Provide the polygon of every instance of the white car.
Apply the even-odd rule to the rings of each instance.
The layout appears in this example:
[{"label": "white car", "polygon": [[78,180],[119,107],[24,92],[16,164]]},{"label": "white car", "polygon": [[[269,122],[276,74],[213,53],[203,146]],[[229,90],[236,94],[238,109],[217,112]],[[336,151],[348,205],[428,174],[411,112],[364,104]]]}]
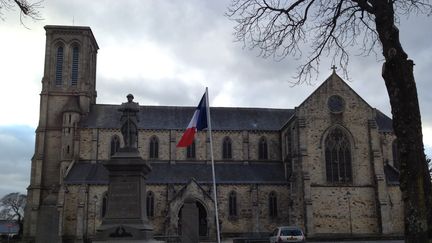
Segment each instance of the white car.
[{"label": "white car", "polygon": [[292,226],[280,226],[275,229],[270,237],[270,243],[294,242],[306,242],[306,239],[304,234],[300,227]]}]

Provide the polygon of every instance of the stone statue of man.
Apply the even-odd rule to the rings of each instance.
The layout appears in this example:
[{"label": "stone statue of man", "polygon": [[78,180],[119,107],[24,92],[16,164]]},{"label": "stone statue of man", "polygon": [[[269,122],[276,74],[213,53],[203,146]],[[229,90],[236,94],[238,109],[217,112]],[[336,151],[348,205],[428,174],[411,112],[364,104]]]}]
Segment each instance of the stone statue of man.
[{"label": "stone statue of man", "polygon": [[133,102],[134,97],[132,94],[128,94],[127,97],[128,102],[123,103],[119,109],[122,113],[121,120],[121,131],[124,140],[125,148],[137,148],[138,128],[137,130],[138,118],[137,114],[139,111],[139,105],[137,102]]}]

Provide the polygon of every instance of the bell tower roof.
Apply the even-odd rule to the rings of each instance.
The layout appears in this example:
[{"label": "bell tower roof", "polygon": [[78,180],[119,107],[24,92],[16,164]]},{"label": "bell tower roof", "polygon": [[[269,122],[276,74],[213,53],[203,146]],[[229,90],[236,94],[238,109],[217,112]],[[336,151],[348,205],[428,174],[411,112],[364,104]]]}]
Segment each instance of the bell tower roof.
[{"label": "bell tower roof", "polygon": [[90,27],[86,26],[73,26],[53,25],[47,25],[43,27],[45,28],[47,34],[53,33],[54,34],[58,33],[65,34],[77,34],[79,33],[84,34],[86,31],[92,43],[98,51],[99,47]]}]

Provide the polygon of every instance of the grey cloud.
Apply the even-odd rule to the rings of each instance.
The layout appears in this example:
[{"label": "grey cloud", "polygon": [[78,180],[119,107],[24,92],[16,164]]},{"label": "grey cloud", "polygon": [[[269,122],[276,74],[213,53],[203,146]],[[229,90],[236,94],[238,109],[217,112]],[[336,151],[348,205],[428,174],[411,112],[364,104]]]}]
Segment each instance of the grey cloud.
[{"label": "grey cloud", "polygon": [[[98,103],[106,103],[119,104],[125,101],[126,93],[133,93],[137,101],[144,105],[182,105],[195,106],[205,87],[209,85],[211,97],[221,96],[227,83],[232,83],[230,95],[232,102],[231,106],[243,106],[285,108],[293,108],[298,105],[330,75],[330,57],[322,57],[322,61],[317,79],[312,80],[313,85],[290,86],[297,67],[304,59],[297,60],[290,57],[278,62],[271,58],[264,59],[258,56],[258,50],[242,49],[242,43],[235,42],[232,35],[234,23],[223,16],[230,0],[216,1],[209,0],[169,1],[152,0],[144,1],[103,1],[78,1],[50,1],[43,10],[45,21],[30,23],[32,30],[40,32],[41,38],[44,38],[43,24],[59,24],[71,25],[73,18],[75,25],[86,25],[91,27],[103,53],[108,43],[121,45],[138,43],[145,40],[157,44],[176,58],[178,66],[202,72],[205,80],[195,83],[176,77],[157,79],[142,79],[135,77],[125,80],[116,80],[99,73],[97,79]],[[431,22],[430,18],[413,16],[408,20],[401,18],[401,33],[402,43],[406,51],[416,64],[415,71],[422,114],[423,124],[430,127],[432,123],[432,115],[430,111],[432,104],[431,84],[429,76],[432,61],[430,57],[432,32],[424,31]],[[384,83],[381,77],[381,64],[379,46],[377,46],[378,56],[361,57],[354,55],[359,52],[353,48],[350,59],[348,84],[371,105],[390,115],[390,108]],[[0,162],[3,168],[13,172],[15,167],[10,167],[11,161],[20,161],[26,158],[28,164],[34,144],[25,139],[34,136],[34,130],[28,129],[28,137],[24,135],[17,140],[16,148],[6,146],[10,153]],[[142,55],[143,58],[152,60],[156,57]],[[9,134],[22,134],[17,131],[13,132],[9,129]],[[4,24],[12,25],[9,18]],[[25,148],[25,152],[17,148]],[[2,135],[6,130],[0,130]]]},{"label": "grey cloud", "polygon": [[25,189],[29,182],[30,167],[31,163],[31,157],[34,151],[34,128],[27,126],[0,126],[0,154],[3,154],[0,158],[0,197],[6,193],[18,191],[19,192],[25,193]]}]

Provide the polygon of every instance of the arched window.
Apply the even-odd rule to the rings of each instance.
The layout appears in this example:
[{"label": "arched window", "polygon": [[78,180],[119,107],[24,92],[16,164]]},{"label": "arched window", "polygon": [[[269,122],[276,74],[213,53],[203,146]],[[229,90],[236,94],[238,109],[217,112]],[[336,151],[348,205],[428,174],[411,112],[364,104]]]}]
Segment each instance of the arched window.
[{"label": "arched window", "polygon": [[326,172],[327,181],[333,183],[352,182],[351,157],[351,146],[348,138],[344,132],[339,128],[335,128],[330,131],[325,140],[325,150]]},{"label": "arched window", "polygon": [[147,216],[150,217],[154,217],[154,195],[152,191],[150,191],[147,193],[146,202],[146,208]]},{"label": "arched window", "polygon": [[396,169],[400,170],[400,166],[399,151],[397,145],[397,139],[395,139],[392,144],[392,151],[393,161],[393,165]]},{"label": "arched window", "polygon": [[111,157],[113,155],[119,150],[120,146],[120,140],[118,136],[116,135],[112,137],[111,142],[111,148],[110,153]]},{"label": "arched window", "polygon": [[159,147],[158,138],[155,136],[154,136],[150,139],[149,150],[149,155],[150,159],[157,159],[158,157],[158,151]]},{"label": "arched window", "polygon": [[101,214],[102,218],[105,217],[107,209],[107,204],[108,198],[107,193],[104,193],[103,198],[102,196],[102,201]]},{"label": "arched window", "polygon": [[229,198],[229,216],[237,216],[237,203],[236,194],[233,190],[231,193],[230,191]]},{"label": "arched window", "polygon": [[271,192],[269,195],[269,216],[272,217],[276,217],[277,215],[277,196],[275,192]]},{"label": "arched window", "polygon": [[63,66],[64,52],[64,50],[62,46],[59,46],[57,49],[56,61],[55,72],[55,85],[62,85]]},{"label": "arched window", "polygon": [[193,141],[193,143],[189,146],[187,148],[186,153],[186,157],[189,159],[194,159],[196,158],[195,147],[195,141]]},{"label": "arched window", "polygon": [[76,86],[78,82],[78,75],[79,57],[79,48],[78,46],[74,46],[72,50],[72,57],[71,80],[71,85]]},{"label": "arched window", "polygon": [[230,138],[229,137],[225,137],[223,140],[223,155],[223,159],[232,159],[232,143]]},{"label": "arched window", "polygon": [[268,159],[268,150],[267,141],[265,137],[262,137],[259,141],[259,156],[258,156],[260,160],[263,160]]}]

